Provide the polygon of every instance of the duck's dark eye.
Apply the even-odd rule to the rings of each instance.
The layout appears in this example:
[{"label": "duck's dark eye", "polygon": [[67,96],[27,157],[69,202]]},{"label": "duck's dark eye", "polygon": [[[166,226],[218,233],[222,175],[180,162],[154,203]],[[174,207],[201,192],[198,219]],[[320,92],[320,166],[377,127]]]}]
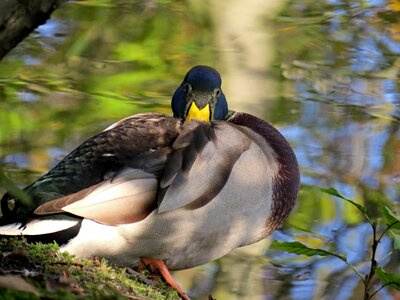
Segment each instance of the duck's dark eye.
[{"label": "duck's dark eye", "polygon": [[190,84],[186,83],[184,87],[184,91],[187,95],[191,90],[191,88]]},{"label": "duck's dark eye", "polygon": [[221,90],[219,89],[217,89],[216,92],[215,92],[217,97],[220,96],[221,92]]}]

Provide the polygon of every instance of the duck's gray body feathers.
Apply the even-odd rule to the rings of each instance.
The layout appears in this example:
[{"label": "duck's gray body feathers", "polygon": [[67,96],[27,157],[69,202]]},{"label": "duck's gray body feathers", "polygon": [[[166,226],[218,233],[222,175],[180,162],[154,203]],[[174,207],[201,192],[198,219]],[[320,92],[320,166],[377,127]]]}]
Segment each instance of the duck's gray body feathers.
[{"label": "duck's gray body feathers", "polygon": [[[299,178],[297,162],[292,150],[286,141],[274,127],[255,117],[244,113],[236,113],[226,121],[215,121],[208,123],[194,121],[186,122],[182,127],[179,120],[156,113],[148,113],[126,118],[84,143],[44,176],[26,189],[34,196],[35,202],[32,209],[6,213],[6,218],[22,223],[21,217],[30,216],[47,219],[68,214],[76,221],[75,226],[81,222],[77,235],[64,245],[63,249],[80,257],[100,256],[120,265],[136,265],[142,256],[164,259],[170,269],[183,269],[199,265],[222,256],[237,247],[253,243],[265,237],[280,225],[292,209],[298,192]],[[14,231],[25,232],[23,227],[14,227]],[[48,202],[49,193],[56,200]],[[0,226],[0,234],[8,234],[3,230]],[[30,223],[25,221],[27,231]]]}]

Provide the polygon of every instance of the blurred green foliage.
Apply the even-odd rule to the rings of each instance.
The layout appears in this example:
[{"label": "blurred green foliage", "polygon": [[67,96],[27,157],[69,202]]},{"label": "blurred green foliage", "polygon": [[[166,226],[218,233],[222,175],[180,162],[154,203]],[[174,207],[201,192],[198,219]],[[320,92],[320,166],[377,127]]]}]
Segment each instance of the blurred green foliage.
[{"label": "blurred green foliage", "polygon": [[[158,111],[169,113],[170,97],[187,69],[188,60],[197,60],[214,65],[216,60],[214,48],[208,47],[212,42],[212,24],[203,7],[191,2],[157,1],[148,2],[134,1],[128,2],[110,1],[90,1],[67,3],[57,11],[44,27],[38,29],[39,35],[34,33],[2,61],[0,71],[0,156],[22,152],[28,152],[35,149],[64,146],[65,138],[77,135],[75,141],[80,141],[106,127],[113,121],[135,113],[147,111]],[[197,18],[189,17],[188,12],[193,13]]]}]

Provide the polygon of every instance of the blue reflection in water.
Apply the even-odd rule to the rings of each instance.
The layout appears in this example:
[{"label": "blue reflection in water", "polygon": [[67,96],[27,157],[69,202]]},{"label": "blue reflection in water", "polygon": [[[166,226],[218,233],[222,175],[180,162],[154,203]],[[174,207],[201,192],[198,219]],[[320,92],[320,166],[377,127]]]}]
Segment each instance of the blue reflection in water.
[{"label": "blue reflection in water", "polygon": [[389,37],[385,35],[381,35],[380,36],[378,32],[377,35],[379,35],[379,38],[380,42],[391,52],[394,54],[400,54],[400,42],[396,41]]},{"label": "blue reflection in water", "polygon": [[367,36],[362,39],[356,43],[356,47],[351,50],[352,54],[350,69],[354,72],[357,73],[377,71],[381,65],[385,62],[385,58],[381,50],[377,46],[375,39],[371,37]]},{"label": "blue reflection in water", "polygon": [[44,24],[40,26],[36,29],[36,31],[41,37],[45,37],[55,39],[59,39],[67,34],[65,33],[67,27],[61,21],[54,19],[50,19]]},{"label": "blue reflection in water", "polygon": [[22,57],[21,55],[21,59],[27,64],[25,65],[32,65],[32,66],[41,64],[42,62],[42,60],[36,57],[35,57],[28,55],[23,55]]},{"label": "blue reflection in water", "polygon": [[52,162],[52,165],[48,167],[50,167],[50,168],[54,166],[64,158],[68,153],[65,148],[52,147],[47,149],[47,152],[51,158]]},{"label": "blue reflection in water", "polygon": [[19,99],[25,102],[32,102],[37,100],[40,99],[39,96],[33,93],[25,91],[22,91],[17,93]]},{"label": "blue reflection in water", "polygon": [[18,168],[26,168],[30,166],[31,164],[31,163],[26,153],[14,153],[16,154],[5,156],[2,160],[4,164],[7,164],[14,165]]},{"label": "blue reflection in water", "polygon": [[386,129],[380,132],[371,132],[369,139],[369,156],[368,154],[369,169],[366,173],[366,175],[373,176],[377,176],[382,168],[384,163],[383,158],[383,148],[387,142],[387,141],[390,136],[388,129]]}]

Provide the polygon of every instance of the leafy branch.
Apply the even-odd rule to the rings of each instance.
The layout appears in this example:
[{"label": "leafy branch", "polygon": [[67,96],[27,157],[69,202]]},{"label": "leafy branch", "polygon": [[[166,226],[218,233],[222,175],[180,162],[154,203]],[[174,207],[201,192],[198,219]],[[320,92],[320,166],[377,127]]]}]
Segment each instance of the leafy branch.
[{"label": "leafy branch", "polygon": [[[379,291],[385,287],[389,286],[400,291],[400,275],[392,273],[385,272],[382,267],[379,267],[376,257],[377,248],[382,238],[387,234],[394,239],[394,249],[400,249],[400,235],[395,231],[400,229],[400,218],[392,211],[387,207],[383,207],[383,216],[386,222],[382,232],[378,235],[378,223],[376,220],[372,220],[368,214],[367,208],[343,196],[336,190],[332,188],[327,189],[322,189],[322,191],[330,195],[335,196],[344,200],[352,205],[361,212],[367,221],[371,226],[373,239],[371,247],[371,263],[369,271],[366,275],[362,275],[355,266],[348,262],[346,256],[335,252],[322,249],[311,248],[299,242],[282,242],[274,241],[271,246],[271,248],[285,251],[299,255],[314,256],[332,256],[341,260],[349,266],[360,278],[364,286],[364,300],[368,300],[375,296]],[[382,284],[378,289],[372,292],[371,289],[372,281],[375,276],[376,275]]]},{"label": "leafy branch", "polygon": [[29,205],[31,204],[31,200],[29,195],[25,192],[17,187],[15,183],[10,179],[8,178],[3,170],[2,166],[0,164],[0,187],[1,187],[5,188],[8,192],[17,198],[23,203]]}]

